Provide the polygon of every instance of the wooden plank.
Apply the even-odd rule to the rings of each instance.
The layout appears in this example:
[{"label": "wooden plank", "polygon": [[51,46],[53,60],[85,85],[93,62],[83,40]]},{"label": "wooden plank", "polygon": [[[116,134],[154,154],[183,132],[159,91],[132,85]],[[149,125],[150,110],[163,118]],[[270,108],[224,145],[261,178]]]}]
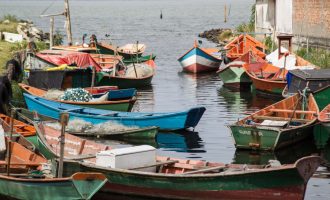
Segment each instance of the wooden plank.
[{"label": "wooden plank", "polygon": [[218,170],[226,168],[226,166],[218,166],[214,167],[204,168],[203,169],[192,171],[186,172],[178,175],[184,175],[193,174],[207,172],[215,170]]},{"label": "wooden plank", "polygon": [[144,166],[142,167],[130,168],[130,170],[142,169],[144,168],[155,167],[159,166],[172,164],[180,162],[177,160],[168,160],[170,161],[158,162],[156,164]]},{"label": "wooden plank", "polygon": [[278,112],[291,113],[296,112],[294,113],[303,114],[316,114],[316,112],[314,111],[307,111],[299,110],[293,111],[295,110],[281,109],[270,109],[271,112]]},{"label": "wooden plank", "polygon": [[[280,117],[264,116],[260,116],[257,115],[253,116],[253,118],[263,120],[267,120],[282,121],[290,121],[290,120],[290,118]],[[304,123],[312,121],[313,120],[303,119],[297,119],[293,118],[291,121],[294,122],[299,122]]]}]

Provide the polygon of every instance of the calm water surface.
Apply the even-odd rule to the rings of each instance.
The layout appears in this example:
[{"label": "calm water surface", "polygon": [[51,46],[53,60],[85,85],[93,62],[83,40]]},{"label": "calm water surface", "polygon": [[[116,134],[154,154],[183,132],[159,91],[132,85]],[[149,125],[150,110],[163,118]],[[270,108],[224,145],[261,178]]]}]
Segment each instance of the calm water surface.
[{"label": "calm water surface", "polygon": [[[258,154],[251,152],[236,152],[227,125],[243,117],[245,112],[252,112],[276,101],[261,97],[251,92],[240,93],[231,91],[223,87],[221,82],[216,74],[196,75],[182,73],[177,58],[191,48],[198,33],[212,28],[225,27],[233,27],[239,23],[248,21],[250,7],[255,1],[247,0],[144,0],[75,1],[71,0],[71,5],[72,26],[75,42],[81,42],[84,33],[97,35],[99,40],[109,40],[104,34],[110,34],[112,42],[121,45],[138,41],[147,45],[147,52],[157,54],[157,73],[154,78],[152,87],[139,92],[139,100],[135,106],[134,111],[170,111],[186,109],[193,106],[205,106],[207,110],[199,124],[194,131],[188,132],[168,134],[162,133],[157,136],[157,141],[150,141],[149,144],[157,147],[159,154],[176,157],[201,159],[213,161],[244,163],[265,163],[270,159],[277,159],[284,163],[293,163],[297,158],[317,151],[312,143],[299,147],[295,147],[283,152]],[[39,27],[46,31],[49,31],[49,19],[38,17],[43,13],[58,13],[63,11],[63,1],[16,1],[0,0],[0,17],[4,14],[13,14],[25,19],[31,19]],[[328,199],[330,195],[330,179],[311,178],[306,195],[306,199]],[[230,12],[229,21],[224,25],[223,16],[224,4],[230,5]],[[57,17],[55,21],[55,28],[64,33],[64,22],[63,17]],[[107,141],[102,142],[120,146],[137,144],[133,141],[126,142]],[[203,40],[203,46],[213,46],[215,45]],[[159,19],[161,9],[163,14],[163,20]],[[308,146],[312,148],[303,148]]]}]

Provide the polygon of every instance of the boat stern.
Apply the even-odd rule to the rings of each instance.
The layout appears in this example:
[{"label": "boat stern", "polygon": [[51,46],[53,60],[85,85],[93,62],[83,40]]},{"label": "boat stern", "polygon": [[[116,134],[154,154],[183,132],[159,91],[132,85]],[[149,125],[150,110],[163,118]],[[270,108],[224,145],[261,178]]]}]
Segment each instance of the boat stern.
[{"label": "boat stern", "polygon": [[308,156],[300,159],[295,162],[295,165],[300,175],[304,180],[305,184],[307,184],[307,183],[319,166],[321,164],[322,160],[319,156]]},{"label": "boat stern", "polygon": [[101,189],[108,179],[101,173],[81,173],[79,172],[72,175],[72,181],[77,191],[81,196],[81,199],[91,199],[94,194]]},{"label": "boat stern", "polygon": [[200,120],[206,110],[206,108],[204,107],[195,107],[197,108],[193,108],[188,111],[185,123],[185,128],[194,127],[196,127]]}]

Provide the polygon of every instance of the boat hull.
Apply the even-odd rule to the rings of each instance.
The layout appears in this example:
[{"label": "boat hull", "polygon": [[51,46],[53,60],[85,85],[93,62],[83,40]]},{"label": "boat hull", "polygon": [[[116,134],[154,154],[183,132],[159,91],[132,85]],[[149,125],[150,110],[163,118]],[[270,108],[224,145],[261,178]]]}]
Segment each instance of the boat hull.
[{"label": "boat hull", "polygon": [[233,125],[229,126],[231,134],[235,142],[235,147],[238,149],[248,149],[259,150],[274,151],[299,142],[309,137],[312,137],[313,131],[313,127],[312,125],[301,128],[294,129],[283,131],[279,129],[273,128],[248,127]]},{"label": "boat hull", "polygon": [[89,175],[85,176],[87,174],[81,173],[76,173],[71,178],[53,179],[42,179],[12,178],[4,176],[0,176],[0,194],[4,196],[13,198],[18,199],[37,200],[52,199],[64,200],[69,199],[90,199],[105,183],[107,179],[101,174],[90,173]]},{"label": "boat hull", "polygon": [[179,57],[179,61],[184,71],[192,73],[197,73],[214,71],[218,70],[222,60],[216,58],[197,47],[194,48],[190,50],[190,51],[180,58]]},{"label": "boat hull", "polygon": [[[61,112],[66,111],[70,113],[70,119],[79,119],[96,124],[104,123],[108,121],[116,122],[124,125],[131,126],[145,127],[156,126],[165,131],[178,130],[197,126],[197,125],[200,120],[206,109],[203,107],[199,107],[193,108],[187,111],[180,112],[158,113],[134,113],[118,112],[116,113],[112,112],[108,113],[107,111],[98,109],[85,109],[89,114],[81,114],[78,112],[71,112],[68,110],[84,110],[81,107],[72,105],[64,104],[27,94],[24,94],[25,101],[29,110],[34,110],[43,115],[58,119]],[[111,115],[118,115],[116,116],[108,116]]]},{"label": "boat hull", "polygon": [[247,73],[251,79],[253,84],[256,89],[257,90],[262,92],[267,93],[278,95],[282,95],[282,93],[287,83],[286,81],[276,81],[261,79],[254,76],[248,73]]},{"label": "boat hull", "polygon": [[[82,170],[99,172],[105,174],[110,181],[100,190],[104,192],[115,193],[129,195],[175,199],[205,199],[206,196],[209,199],[304,199],[307,182],[319,165],[320,160],[311,159],[305,162],[299,162],[296,168],[284,169],[272,169],[256,172],[246,171],[246,172],[222,174],[198,174],[189,176],[177,174],[165,174],[141,173],[137,171],[130,172],[126,170],[101,168],[94,165],[84,164],[80,166]],[[307,173],[303,172],[308,168]]]},{"label": "boat hull", "polygon": [[135,78],[130,78],[116,77],[108,76],[96,75],[99,77],[98,80],[97,85],[100,86],[114,85],[121,89],[132,88],[143,88],[151,85],[151,80],[152,82],[153,75],[148,77],[133,79]]},{"label": "boat hull", "polygon": [[230,88],[241,89],[249,89],[252,83],[251,79],[249,77],[246,73],[243,67],[239,67],[229,66],[231,67],[227,67],[220,71],[219,72],[219,77],[222,81],[224,85],[225,86]]}]

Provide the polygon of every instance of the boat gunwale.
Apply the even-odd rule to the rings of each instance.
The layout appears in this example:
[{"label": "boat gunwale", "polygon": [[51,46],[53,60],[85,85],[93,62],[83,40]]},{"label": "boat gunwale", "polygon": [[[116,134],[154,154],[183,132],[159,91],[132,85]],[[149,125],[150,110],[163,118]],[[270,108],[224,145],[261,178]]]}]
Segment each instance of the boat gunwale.
[{"label": "boat gunwale", "polygon": [[[50,99],[46,98],[44,99],[46,99],[58,102],[69,104],[86,105],[113,105],[125,103],[134,103],[137,101],[137,97],[133,96],[132,97],[132,98],[126,100],[122,100],[110,101],[108,100],[100,102],[79,102],[63,100]],[[27,87],[31,87],[45,92],[46,93],[47,91],[42,89],[36,88],[32,86],[27,85],[20,83],[19,84],[19,85],[23,90],[32,95],[37,96],[42,98],[45,98],[39,95],[30,91]]]},{"label": "boat gunwale", "polygon": [[[73,117],[77,116],[81,117],[88,116],[88,117],[92,116],[94,118],[100,119],[109,120],[109,118],[114,119],[121,119],[125,118],[126,119],[143,120],[148,119],[161,118],[174,116],[179,115],[186,115],[190,110],[198,108],[205,108],[203,107],[193,107],[188,110],[179,112],[160,113],[151,113],[154,115],[148,116],[145,115],[141,116],[143,114],[149,114],[147,113],[141,113],[141,115],[131,117],[125,116],[118,116],[114,117],[108,116],[99,116],[103,114],[90,114],[90,112],[86,113],[87,114],[82,113],[78,113],[73,111],[68,112],[74,114]],[[40,104],[46,107],[51,110],[58,112],[64,112],[67,110],[62,110],[58,108],[55,108],[44,103],[36,99],[38,98],[43,99],[47,101],[52,101],[43,98],[32,95],[30,95],[26,97],[38,104]],[[88,108],[72,105],[68,105],[71,106],[81,108],[81,110],[87,109],[88,110],[100,110],[104,111],[102,109]],[[116,113],[116,110],[111,112]],[[124,112],[122,113],[126,113],[128,112]],[[23,95],[26,96],[26,94]],[[57,103],[59,102],[54,102]]]},{"label": "boat gunwale", "polygon": [[[98,170],[111,171],[119,173],[123,173],[128,174],[144,176],[146,175],[149,177],[158,177],[162,178],[166,177],[173,178],[212,178],[230,176],[238,176],[248,174],[262,173],[271,171],[275,171],[290,170],[297,169],[298,164],[302,161],[309,159],[319,158],[320,160],[322,159],[318,156],[307,156],[297,160],[295,163],[291,164],[286,164],[282,165],[279,167],[273,167],[258,169],[252,169],[236,171],[231,171],[226,173],[226,171],[222,172],[215,173],[195,174],[170,174],[151,172],[146,172],[142,171],[125,169],[113,168],[109,168],[98,166],[95,164],[91,164],[91,162],[88,162],[84,161],[78,162],[83,166],[89,168],[94,168]],[[226,168],[226,164],[222,163],[218,163],[216,164],[222,165]],[[241,164],[242,166],[245,164]]]},{"label": "boat gunwale", "polygon": [[[303,127],[307,127],[317,121],[320,112],[318,106],[312,93],[308,94],[312,97],[313,103],[316,108],[316,112],[317,116],[313,116],[315,117],[310,121],[306,123],[299,126],[296,126],[283,129],[279,128],[272,129],[274,128],[272,127],[262,126],[252,125],[248,125],[244,123],[243,122],[252,117],[262,110],[264,110],[271,109],[274,105],[278,105],[284,103],[282,102],[288,101],[289,98],[293,98],[296,96],[298,96],[299,98],[300,94],[298,93],[294,95],[284,99],[280,101],[270,105],[257,111],[238,121],[231,125],[228,125],[229,129],[231,127],[244,127],[260,129],[265,130],[270,130],[283,132],[288,130],[294,130]],[[239,124],[239,123],[243,123],[244,124]]]}]

